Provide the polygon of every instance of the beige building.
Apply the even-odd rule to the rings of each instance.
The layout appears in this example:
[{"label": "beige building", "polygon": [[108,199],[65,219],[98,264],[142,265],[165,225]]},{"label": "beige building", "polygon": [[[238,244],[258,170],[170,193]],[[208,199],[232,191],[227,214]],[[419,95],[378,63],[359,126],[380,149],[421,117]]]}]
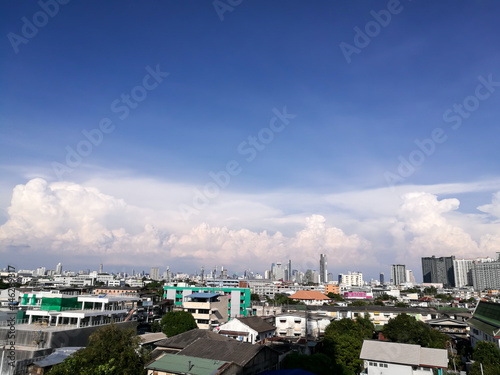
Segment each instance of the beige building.
[{"label": "beige building", "polygon": [[200,329],[211,329],[227,322],[229,318],[228,309],[228,301],[229,297],[215,293],[194,293],[183,297],[182,309],[191,313]]}]

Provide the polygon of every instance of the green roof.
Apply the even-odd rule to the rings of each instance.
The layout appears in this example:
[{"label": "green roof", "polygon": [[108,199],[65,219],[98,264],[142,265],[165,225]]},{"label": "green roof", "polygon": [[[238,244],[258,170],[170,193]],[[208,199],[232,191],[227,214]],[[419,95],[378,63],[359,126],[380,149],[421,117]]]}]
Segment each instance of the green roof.
[{"label": "green roof", "polygon": [[184,374],[205,375],[220,372],[218,370],[229,366],[233,362],[228,362],[182,355],[166,353],[163,356],[146,366],[146,369],[167,372]]},{"label": "green roof", "polygon": [[467,324],[474,328],[475,328],[491,336],[495,336],[495,333],[500,329],[497,327],[481,321],[475,318],[472,318],[467,321]]},{"label": "green roof", "polygon": [[500,330],[500,304],[489,302],[480,301],[473,314],[473,317],[467,321],[468,324],[475,328],[487,333],[492,336],[496,336]]},{"label": "green roof", "polygon": [[489,302],[481,301],[474,312],[473,317],[490,324],[496,326],[500,329],[500,304]]}]

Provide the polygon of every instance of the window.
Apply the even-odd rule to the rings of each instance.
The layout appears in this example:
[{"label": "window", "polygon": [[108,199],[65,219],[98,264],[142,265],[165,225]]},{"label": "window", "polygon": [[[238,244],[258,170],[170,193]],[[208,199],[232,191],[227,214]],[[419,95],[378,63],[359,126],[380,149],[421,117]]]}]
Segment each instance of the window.
[{"label": "window", "polygon": [[188,309],[188,312],[194,314],[192,313],[196,313],[196,309]]},{"label": "window", "polygon": [[280,319],[280,323],[286,323],[286,319]]},{"label": "window", "polygon": [[210,310],[208,309],[198,309],[198,313],[201,314],[209,314],[210,312]]}]

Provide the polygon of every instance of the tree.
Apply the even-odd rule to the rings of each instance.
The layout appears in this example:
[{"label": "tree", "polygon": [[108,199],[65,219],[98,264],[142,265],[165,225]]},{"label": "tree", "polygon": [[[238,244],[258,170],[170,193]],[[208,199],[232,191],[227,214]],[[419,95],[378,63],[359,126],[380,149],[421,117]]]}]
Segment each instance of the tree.
[{"label": "tree", "polygon": [[161,325],[163,333],[168,337],[171,337],[184,332],[194,329],[198,329],[196,322],[191,313],[184,311],[172,311],[174,312],[169,312],[164,315],[161,320]]},{"label": "tree", "polygon": [[149,360],[149,356],[144,349],[140,348],[140,341],[133,329],[118,329],[115,324],[112,324],[99,329],[90,336],[88,346],[69,357],[60,364],[53,367],[48,375],[123,375],[146,374],[144,367],[145,363]]},{"label": "tree", "polygon": [[498,375],[500,366],[500,352],[498,348],[493,343],[487,342],[478,342],[474,350],[473,354],[473,358],[475,361],[471,368],[470,375],[481,375],[480,364],[482,364],[484,375]]},{"label": "tree", "polygon": [[424,323],[415,319],[414,317],[403,313],[392,319],[384,326],[383,331],[384,336],[390,341],[402,343],[413,344],[419,345],[423,347],[438,348],[445,348],[447,339],[449,337],[435,330],[434,330]]},{"label": "tree", "polygon": [[437,290],[436,287],[432,286],[424,288],[423,292],[424,294],[435,295],[437,294]]},{"label": "tree", "polygon": [[336,321],[332,321],[326,329],[322,348],[322,352],[333,359],[337,366],[345,366],[345,368],[354,373],[360,373],[363,363],[359,358],[362,345],[364,339],[369,339],[373,338],[374,326],[368,317],[358,317],[356,321],[346,318]]},{"label": "tree", "polygon": [[154,321],[151,325],[150,329],[152,333],[161,332],[162,332],[162,327],[159,321]]},{"label": "tree", "polygon": [[334,292],[329,292],[327,295],[327,297],[336,301],[344,301],[343,295],[342,297],[340,294],[332,293]]},{"label": "tree", "polygon": [[260,298],[258,294],[256,294],[252,293],[250,299],[252,301],[260,302]]}]

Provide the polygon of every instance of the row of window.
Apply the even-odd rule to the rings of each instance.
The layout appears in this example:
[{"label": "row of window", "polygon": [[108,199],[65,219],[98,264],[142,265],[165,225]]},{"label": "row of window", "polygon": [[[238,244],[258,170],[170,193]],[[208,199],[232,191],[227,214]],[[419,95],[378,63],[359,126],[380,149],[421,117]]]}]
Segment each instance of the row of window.
[{"label": "row of window", "polygon": [[369,366],[377,367],[388,368],[388,364],[386,363],[369,362]]}]

